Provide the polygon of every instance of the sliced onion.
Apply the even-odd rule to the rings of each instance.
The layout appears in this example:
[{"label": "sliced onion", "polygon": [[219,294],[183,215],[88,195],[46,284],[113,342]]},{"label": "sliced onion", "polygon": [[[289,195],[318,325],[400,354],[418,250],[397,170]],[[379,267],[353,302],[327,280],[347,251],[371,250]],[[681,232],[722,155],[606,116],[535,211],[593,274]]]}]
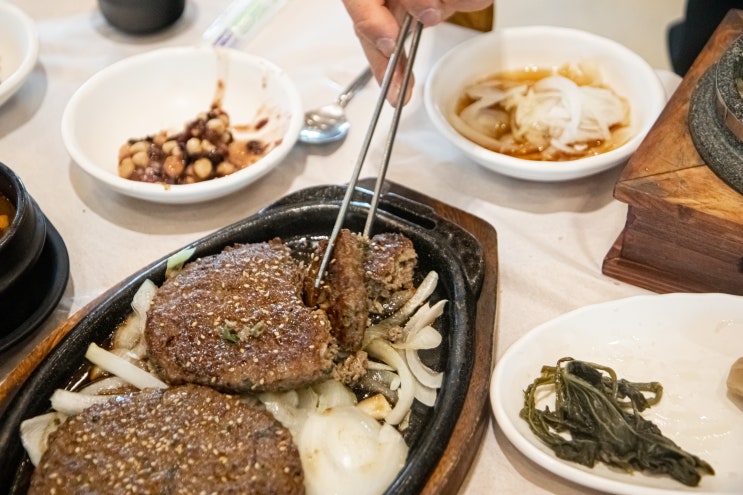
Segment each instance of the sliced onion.
[{"label": "sliced onion", "polygon": [[142,319],[142,323],[143,325],[146,314],[150,307],[153,299],[158,289],[157,285],[149,279],[146,279],[135,294],[132,301],[131,305],[134,312],[136,314]]},{"label": "sliced onion", "polygon": [[393,391],[397,391],[400,387],[402,382],[399,374],[393,374],[392,378],[390,381],[390,389]]},{"label": "sliced onion", "polygon": [[432,306],[427,303],[419,308],[413,316],[408,321],[405,325],[406,334],[414,333],[420,329],[426,326],[432,325],[435,320],[443,314],[444,307],[448,300],[441,300]]},{"label": "sliced onion", "polygon": [[390,413],[385,420],[388,424],[395,425],[400,423],[411,408],[414,399],[415,389],[415,379],[408,367],[405,361],[391,345],[379,339],[375,339],[368,344],[365,350],[372,356],[383,361],[393,367],[397,372],[400,377],[401,382],[398,392],[398,398],[397,402]]},{"label": "sliced onion", "polygon": [[158,288],[151,280],[147,279],[142,284],[133,297],[131,305],[133,312],[125,322],[118,327],[113,337],[113,348],[120,348],[133,351],[140,358],[144,356],[144,332],[146,321],[146,314],[156,293]]},{"label": "sliced onion", "polygon": [[[123,347],[114,347],[108,352],[136,366],[140,364],[144,355],[141,356],[134,351]],[[90,380],[96,381],[107,375],[106,374],[106,370],[98,366],[92,366],[89,376]],[[135,349],[139,348],[139,344],[135,348]]]},{"label": "sliced onion", "polygon": [[261,402],[277,402],[289,407],[298,408],[299,404],[299,396],[297,390],[289,390],[284,392],[265,392],[260,394],[259,398]]},{"label": "sliced onion", "polygon": [[434,270],[428,273],[415,292],[402,308],[390,318],[399,319],[397,324],[401,323],[405,320],[421,305],[429,298],[437,286],[438,280],[438,274]]},{"label": "sliced onion", "polygon": [[375,361],[368,361],[367,366],[367,370],[380,371],[392,371],[395,369],[390,366],[384,363],[379,362]]},{"label": "sliced onion", "polygon": [[114,375],[118,376],[139,389],[152,388],[158,388],[163,389],[168,387],[168,385],[153,375],[122,358],[110,352],[105,350],[93,343],[91,343],[88,348],[85,357],[94,364]]},{"label": "sliced onion", "polygon": [[51,405],[54,410],[69,416],[75,415],[80,413],[84,410],[93,405],[103,403],[110,400],[115,396],[107,395],[94,395],[68,391],[63,389],[56,389],[51,396]]},{"label": "sliced onion", "polygon": [[311,387],[304,387],[297,390],[297,407],[302,409],[313,410],[318,407],[319,397],[318,393]]},{"label": "sliced onion", "polygon": [[305,476],[305,484],[308,495],[326,494],[377,495],[385,490],[405,464],[408,448],[399,432],[388,424],[381,424],[356,406],[330,409],[321,414],[310,414],[296,439]]},{"label": "sliced onion", "polygon": [[260,400],[268,411],[285,427],[289,430],[295,439],[299,434],[308,414],[307,410],[296,408],[297,398],[296,393],[290,395],[287,391],[286,393],[263,393],[258,396]]},{"label": "sliced onion", "polygon": [[166,265],[166,270],[165,277],[169,278],[178,273],[182,268],[185,263],[191,258],[195,251],[195,248],[186,248],[174,254],[168,258]]},{"label": "sliced onion", "polygon": [[104,394],[108,392],[119,390],[128,386],[128,383],[119,377],[115,376],[103,378],[95,381],[86,386],[79,391],[82,394],[95,395]]},{"label": "sliced onion", "polygon": [[437,372],[431,369],[422,362],[418,353],[416,350],[407,349],[405,352],[405,359],[411,372],[417,381],[429,388],[440,388],[443,380],[443,372]]},{"label": "sliced onion", "polygon": [[397,349],[408,350],[417,350],[438,348],[442,341],[442,336],[437,330],[430,326],[426,326],[419,329],[413,334],[409,335],[405,341],[392,343],[392,346]]},{"label": "sliced onion", "polygon": [[141,331],[142,321],[139,315],[133,312],[127,318],[116,330],[113,335],[112,344],[113,348],[131,349],[135,347],[141,338]]},{"label": "sliced onion", "polygon": [[333,407],[352,406],[356,404],[357,400],[355,394],[346,386],[340,382],[332,379],[313,385],[313,389],[318,393],[317,411],[322,412]]},{"label": "sliced onion", "polygon": [[39,462],[48,445],[48,437],[54,431],[66,420],[67,416],[59,412],[52,412],[24,420],[20,426],[20,436],[22,444],[28,454],[29,458],[35,467]]},{"label": "sliced onion", "polygon": [[430,388],[423,385],[419,383],[416,383],[415,398],[420,402],[425,405],[429,407],[433,407],[435,403],[437,396],[437,388]]},{"label": "sliced onion", "polygon": [[438,275],[435,271],[431,271],[426,276],[409,300],[400,309],[387,319],[383,320],[378,323],[367,328],[364,337],[363,346],[365,346],[371,341],[377,338],[386,338],[387,332],[392,327],[401,325],[413,315],[417,308],[423,304],[431,295],[435,289],[438,281]]}]

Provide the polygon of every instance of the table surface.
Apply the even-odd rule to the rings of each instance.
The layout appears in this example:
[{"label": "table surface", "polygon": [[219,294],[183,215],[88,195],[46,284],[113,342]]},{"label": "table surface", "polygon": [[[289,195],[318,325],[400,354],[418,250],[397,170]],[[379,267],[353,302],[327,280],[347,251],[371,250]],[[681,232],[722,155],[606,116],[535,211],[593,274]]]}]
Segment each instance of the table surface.
[{"label": "table surface", "polygon": [[[71,277],[59,306],[34,336],[0,354],[1,380],[36,343],[77,310],[134,271],[196,239],[253,213],[276,199],[304,187],[347,183],[378,93],[375,83],[366,87],[347,108],[353,131],[343,143],[320,148],[297,145],[282,165],[251,186],[228,197],[203,204],[181,206],[153,205],[113,193],[90,178],[70,159],[63,144],[59,123],[66,103],[80,85],[99,70],[120,59],[158,47],[200,44],[202,32],[227,4],[227,0],[190,0],[180,21],[168,31],[145,37],[127,37],[108,26],[92,0],[53,2],[30,0],[19,3],[37,20],[41,44],[40,61],[20,92],[0,108],[0,158],[20,175],[45,214],[62,235],[70,255]],[[387,178],[476,215],[493,225],[498,232],[499,286],[497,297],[498,313],[495,331],[495,359],[528,330],[561,314],[588,305],[649,292],[601,275],[601,263],[624,224],[627,206],[613,199],[613,187],[621,171],[617,168],[591,177],[562,183],[527,182],[500,176],[473,163],[442,139],[428,119],[422,100],[422,82],[436,59],[453,46],[476,33],[448,24],[425,30],[416,63],[417,83],[412,101],[404,110]],[[294,2],[240,49],[271,59],[286,70],[296,84],[307,107],[329,102],[366,64],[340,0]],[[492,420],[461,493],[542,494],[595,493],[550,474],[516,451]],[[375,175],[384,147],[384,135],[373,142],[362,177]]]}]

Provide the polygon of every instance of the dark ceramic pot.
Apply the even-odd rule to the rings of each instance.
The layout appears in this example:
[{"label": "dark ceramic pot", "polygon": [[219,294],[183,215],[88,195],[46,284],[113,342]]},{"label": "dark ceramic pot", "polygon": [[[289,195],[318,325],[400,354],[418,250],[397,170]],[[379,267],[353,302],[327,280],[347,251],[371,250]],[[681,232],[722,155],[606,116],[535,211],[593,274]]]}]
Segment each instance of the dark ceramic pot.
[{"label": "dark ceramic pot", "polygon": [[46,236],[46,221],[20,179],[9,167],[0,162],[0,193],[8,199],[15,209],[15,214],[7,230],[0,238],[0,299],[8,291],[12,290],[14,285],[33,267],[42,251]]},{"label": "dark ceramic pot", "polygon": [[62,238],[31,196],[18,176],[4,164],[0,163],[0,193],[8,199],[16,210],[9,227],[0,238],[0,351],[4,351],[41,326],[57,305],[63,295],[69,275],[69,258]]},{"label": "dark ceramic pot", "polygon": [[99,7],[105,19],[114,27],[129,34],[147,34],[156,32],[173,24],[183,13],[185,6],[185,0],[99,0]]}]

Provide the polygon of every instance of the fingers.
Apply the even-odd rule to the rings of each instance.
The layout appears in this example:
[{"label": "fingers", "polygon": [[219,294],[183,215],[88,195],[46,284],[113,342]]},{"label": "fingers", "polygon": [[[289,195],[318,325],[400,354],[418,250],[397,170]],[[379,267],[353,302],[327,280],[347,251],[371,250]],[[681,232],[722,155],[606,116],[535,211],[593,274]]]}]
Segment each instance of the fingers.
[{"label": "fingers", "polygon": [[492,4],[494,0],[399,0],[405,8],[415,19],[419,21],[426,27],[434,26],[444,21],[456,12],[470,12],[480,10],[485,8]]},{"label": "fingers", "polygon": [[376,51],[386,57],[391,56],[399,30],[399,20],[402,16],[396,18],[396,11],[400,10],[394,7],[394,3],[388,6],[384,0],[343,0],[344,5],[353,23],[355,31],[363,46]]},{"label": "fingers", "polygon": [[[342,0],[353,22],[354,28],[368,62],[377,81],[381,83],[387,68],[389,60],[395,49],[396,40],[400,29],[400,20],[404,18],[405,12],[404,7],[398,2],[386,2],[382,0]],[[387,97],[388,101],[394,105],[397,101],[402,81],[405,64],[405,60],[401,60],[396,69]],[[409,98],[413,85],[409,85],[406,102]]]},{"label": "fingers", "polygon": [[[402,20],[408,12],[425,26],[433,26],[440,23],[457,11],[474,11],[487,7],[494,0],[343,0],[344,5],[353,23],[356,34],[360,41],[362,48],[377,81],[381,83],[388,65],[390,58],[394,51]],[[401,86],[406,60],[401,60],[396,69],[387,97],[391,104],[396,104]],[[404,102],[409,101],[413,85],[411,80]]]},{"label": "fingers", "polygon": [[400,0],[406,11],[410,13],[414,19],[422,23],[424,27],[429,27],[434,26],[442,22],[446,17],[445,5],[439,0]]}]

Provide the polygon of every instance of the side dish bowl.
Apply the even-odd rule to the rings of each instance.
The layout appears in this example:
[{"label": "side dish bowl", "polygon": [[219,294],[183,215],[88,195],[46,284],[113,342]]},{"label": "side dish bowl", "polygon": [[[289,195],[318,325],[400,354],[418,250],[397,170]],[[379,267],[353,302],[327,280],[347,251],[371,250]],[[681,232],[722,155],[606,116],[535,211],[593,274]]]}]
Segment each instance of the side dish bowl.
[{"label": "side dish bowl", "polygon": [[130,34],[147,34],[156,32],[171,25],[181,17],[185,7],[185,0],[98,0],[99,7],[104,18],[114,27]]},{"label": "side dish bowl", "polygon": [[[558,27],[530,26],[501,29],[477,36],[455,47],[437,62],[427,80],[424,89],[425,106],[432,121],[441,134],[470,159],[485,167],[507,176],[536,181],[563,181],[591,175],[624,163],[637,148],[665,105],[666,97],[661,81],[651,66],[637,54],[617,42],[583,31]],[[456,131],[447,118],[454,110],[465,86],[493,74],[532,67],[539,68],[557,68],[569,63],[586,63],[596,67],[600,72],[604,84],[628,102],[630,115],[629,139],[616,148],[597,155],[561,162],[528,160],[489,150],[471,141]]]},{"label": "side dish bowl", "polygon": [[[190,203],[213,199],[236,191],[255,181],[277,166],[293,147],[302,123],[302,107],[299,93],[285,72],[274,64],[262,58],[234,50],[209,46],[164,48],[127,58],[100,71],[83,84],[69,101],[62,118],[62,133],[64,142],[73,160],[87,173],[106,186],[120,193],[137,198],[162,203]],[[266,124],[256,133],[256,139],[277,144],[255,163],[230,175],[191,184],[171,185],[139,182],[118,176],[118,149],[132,138],[143,138],[162,131],[179,132],[200,113],[208,111],[214,102],[220,102],[234,128],[248,129],[256,127],[255,123],[265,119]]]},{"label": "side dish bowl", "polygon": [[4,103],[19,90],[30,74],[38,59],[39,47],[38,33],[34,22],[23,10],[8,2],[0,1],[0,106]]}]

